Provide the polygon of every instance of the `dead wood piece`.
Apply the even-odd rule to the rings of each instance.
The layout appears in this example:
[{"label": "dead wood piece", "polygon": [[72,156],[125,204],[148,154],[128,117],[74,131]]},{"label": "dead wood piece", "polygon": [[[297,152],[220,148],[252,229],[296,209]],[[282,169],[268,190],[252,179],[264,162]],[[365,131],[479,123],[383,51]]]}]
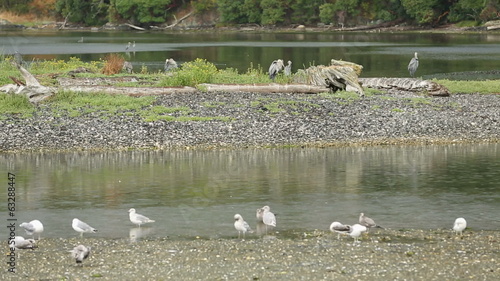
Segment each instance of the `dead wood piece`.
[{"label": "dead wood piece", "polygon": [[389,90],[392,89],[415,92],[425,92],[433,96],[449,96],[450,94],[449,90],[445,87],[439,84],[432,81],[424,80],[413,78],[359,78],[360,82],[362,83],[364,87]]},{"label": "dead wood piece", "polygon": [[365,95],[363,89],[358,81],[358,71],[360,74],[363,66],[348,62],[332,60],[332,65],[328,66],[318,65],[320,66],[312,66],[304,70],[299,70],[294,77],[294,82],[302,84],[307,84],[325,87],[334,92],[338,90],[347,90],[356,92],[361,96]]},{"label": "dead wood piece", "polygon": [[270,84],[200,84],[199,86],[208,92],[230,92],[234,93],[239,92],[266,93],[315,93],[328,92],[328,89],[322,86],[311,85],[301,84],[278,84],[272,83]]},{"label": "dead wood piece", "polygon": [[159,88],[137,87],[127,87],[105,86],[95,86],[75,85],[70,86],[66,86],[65,89],[71,91],[77,92],[94,93],[101,93],[114,94],[136,96],[164,95],[176,93],[194,93],[199,91],[195,88],[191,87],[171,87]]},{"label": "dead wood piece", "polygon": [[194,11],[191,11],[180,19],[178,21],[174,14],[174,19],[175,19],[174,23],[165,27],[165,29],[172,28],[179,24],[180,23],[184,20],[192,15]]},{"label": "dead wood piece", "polygon": [[123,77],[96,77],[92,78],[86,77],[75,77],[71,78],[65,77],[58,77],[57,80],[60,86],[76,86],[80,85],[85,86],[111,85],[118,83],[129,82],[139,82],[138,78],[134,76],[125,76]]},{"label": "dead wood piece", "polygon": [[25,83],[16,78],[12,76],[9,76],[10,79],[18,86],[25,86]]},{"label": "dead wood piece", "polygon": [[134,29],[144,31],[147,29],[137,26],[127,23],[124,24]]},{"label": "dead wood piece", "polygon": [[[16,94],[22,94],[26,95],[30,102],[37,103],[49,97],[54,93],[54,89],[41,85],[37,79],[28,71],[21,65],[13,60],[12,64],[16,66],[25,80],[26,81],[25,85],[13,85],[18,88],[15,91]],[[10,88],[12,91],[13,89],[11,86]]]}]

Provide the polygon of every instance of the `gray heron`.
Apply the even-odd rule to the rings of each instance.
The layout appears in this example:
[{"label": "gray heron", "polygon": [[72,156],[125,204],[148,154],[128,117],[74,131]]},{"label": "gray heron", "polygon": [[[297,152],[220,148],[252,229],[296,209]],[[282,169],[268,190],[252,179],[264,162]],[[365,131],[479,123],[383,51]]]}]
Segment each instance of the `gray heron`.
[{"label": "gray heron", "polygon": [[171,71],[177,68],[178,68],[178,66],[175,60],[171,58],[167,59],[166,59],[164,67],[164,71],[167,72]]},{"label": "gray heron", "polygon": [[269,78],[273,81],[278,73],[283,70],[284,66],[283,60],[279,59],[278,60],[274,60],[271,64],[269,68]]},{"label": "gray heron", "polygon": [[409,65],[408,66],[408,70],[411,76],[413,77],[419,65],[418,53],[416,51],[414,55],[414,56],[410,61]]},{"label": "gray heron", "polygon": [[286,76],[290,76],[292,72],[291,66],[292,68],[292,62],[290,60],[287,63],[287,67],[286,65],[284,69],[284,73]]}]

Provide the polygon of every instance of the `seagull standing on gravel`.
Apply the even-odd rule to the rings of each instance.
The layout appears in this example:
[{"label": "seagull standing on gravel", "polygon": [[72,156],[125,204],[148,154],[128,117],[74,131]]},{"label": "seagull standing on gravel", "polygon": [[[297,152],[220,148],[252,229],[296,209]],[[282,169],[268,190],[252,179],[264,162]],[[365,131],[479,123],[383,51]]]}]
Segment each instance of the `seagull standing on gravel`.
[{"label": "seagull standing on gravel", "polygon": [[462,218],[457,218],[454,223],[453,230],[457,233],[461,235],[467,226],[467,223],[465,219],[461,217]]},{"label": "seagull standing on gravel", "polygon": [[20,227],[24,228],[27,234],[33,236],[34,238],[34,234],[38,234],[38,240],[40,240],[40,235],[44,230],[43,224],[38,220],[33,220],[29,222],[24,222],[20,224]]},{"label": "seagull standing on gravel", "polygon": [[72,257],[75,259],[77,264],[82,264],[83,260],[87,259],[89,256],[91,251],[91,247],[87,247],[83,245],[78,245],[71,251],[70,252],[72,253]]},{"label": "seagull standing on gravel", "polygon": [[359,235],[360,237],[362,233],[367,231],[367,227],[364,226],[359,224],[354,224],[351,228],[349,234],[353,239],[354,237],[354,242],[358,242]]},{"label": "seagull standing on gravel", "polygon": [[349,225],[345,225],[339,222],[335,221],[330,226],[330,231],[338,233],[338,239],[340,239],[340,235],[342,234],[344,235],[348,235],[351,230],[351,226]]},{"label": "seagull standing on gravel", "polygon": [[83,236],[83,233],[93,233],[97,232],[97,230],[86,223],[76,218],[74,218],[72,222],[72,226],[75,231],[79,232],[81,237]]},{"label": "seagull standing on gravel", "polygon": [[36,248],[36,241],[33,239],[25,239],[24,237],[20,236],[15,236],[13,240],[10,240],[9,246],[12,248],[13,247],[15,247],[17,249],[32,249]]},{"label": "seagull standing on gravel", "polygon": [[133,208],[132,208],[128,210],[129,214],[130,221],[140,227],[141,225],[142,224],[155,222],[155,221],[150,219],[147,217],[140,214],[137,214],[135,209]]},{"label": "seagull standing on gravel", "polygon": [[235,223],[234,221],[234,226],[235,228],[238,232],[238,238],[240,238],[240,235],[243,234],[243,238],[245,238],[246,231],[247,232],[252,233],[253,231],[250,227],[249,225],[243,218],[240,214],[235,214],[234,217]]},{"label": "seagull standing on gravel", "polygon": [[383,228],[375,223],[373,219],[370,218],[365,216],[364,213],[360,213],[359,222],[359,224],[368,228],[368,229],[373,228]]}]

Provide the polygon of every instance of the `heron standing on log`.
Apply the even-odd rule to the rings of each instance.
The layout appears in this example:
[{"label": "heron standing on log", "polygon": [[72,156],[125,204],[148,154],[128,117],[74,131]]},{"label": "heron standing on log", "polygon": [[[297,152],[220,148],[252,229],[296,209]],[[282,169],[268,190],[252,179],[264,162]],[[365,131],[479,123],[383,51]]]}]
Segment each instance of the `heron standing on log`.
[{"label": "heron standing on log", "polygon": [[278,60],[274,60],[271,64],[269,68],[269,77],[273,82],[275,78],[279,71],[283,70],[284,66],[283,60],[279,59]]},{"label": "heron standing on log", "polygon": [[418,54],[419,53],[415,52],[414,56],[411,60],[408,66],[408,70],[411,76],[412,77],[413,77],[419,65]]}]

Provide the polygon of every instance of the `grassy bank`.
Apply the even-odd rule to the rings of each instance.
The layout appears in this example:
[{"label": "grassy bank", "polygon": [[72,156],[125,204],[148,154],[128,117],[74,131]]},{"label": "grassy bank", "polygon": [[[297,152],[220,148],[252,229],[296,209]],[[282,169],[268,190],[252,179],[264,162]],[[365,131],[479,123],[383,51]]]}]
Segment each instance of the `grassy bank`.
[{"label": "grassy bank", "polygon": [[[40,106],[50,106],[56,116],[65,115],[73,117],[89,114],[96,117],[104,117],[112,115],[121,115],[136,116],[146,121],[167,120],[187,121],[194,120],[214,120],[214,118],[203,118],[195,116],[190,116],[190,110],[184,107],[174,106],[168,108],[155,105],[156,97],[133,97],[120,95],[77,93],[61,90]],[[250,66],[245,73],[239,73],[235,68],[217,69],[215,65],[202,59],[183,63],[182,68],[170,73],[148,71],[144,65],[140,72],[132,74],[141,82],[115,82],[115,86],[155,87],[197,86],[202,83],[227,84],[237,84],[268,83],[269,79],[265,70],[260,66]],[[83,62],[76,58],[72,58],[68,61],[56,60],[25,62],[25,67],[43,84],[47,86],[58,86],[57,77],[98,78],[117,78],[130,76],[130,74],[122,72],[111,75],[103,75],[104,69],[110,68],[110,60]],[[434,81],[445,86],[453,93],[479,93],[484,94],[499,93],[498,85],[500,81],[496,80],[482,81],[468,81],[436,80]],[[37,108],[28,102],[25,97],[12,95],[0,95],[0,114],[4,117],[12,115],[23,117],[31,117]],[[0,78],[0,85],[12,83],[10,76],[23,80],[20,73],[11,63],[12,57],[5,57],[0,59],[0,67],[2,71]],[[336,93],[334,97],[347,104],[360,97],[350,93]],[[275,82],[283,84],[291,82],[291,77],[279,75]],[[84,73],[70,73],[77,68],[84,68],[88,71]],[[274,110],[280,106],[275,104],[267,106]],[[367,89],[367,96],[378,91]],[[217,120],[229,121],[222,117]]]}]

